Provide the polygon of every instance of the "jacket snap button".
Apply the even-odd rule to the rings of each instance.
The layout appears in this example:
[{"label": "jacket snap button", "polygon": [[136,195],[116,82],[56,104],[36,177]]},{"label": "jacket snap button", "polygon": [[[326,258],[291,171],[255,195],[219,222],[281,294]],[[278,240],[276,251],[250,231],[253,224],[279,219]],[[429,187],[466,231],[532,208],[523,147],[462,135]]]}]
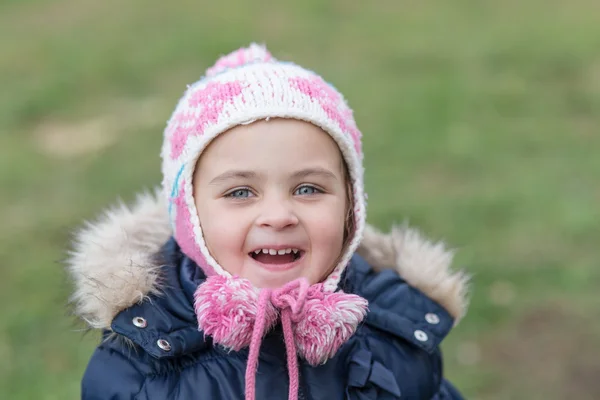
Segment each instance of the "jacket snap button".
[{"label": "jacket snap button", "polygon": [[427,313],[425,316],[426,321],[431,324],[437,324],[441,321],[440,320],[439,316],[433,313]]},{"label": "jacket snap button", "polygon": [[415,338],[419,341],[424,342],[428,340],[428,336],[424,331],[420,330],[416,330],[414,333]]},{"label": "jacket snap button", "polygon": [[158,347],[162,349],[163,351],[167,351],[167,352],[171,350],[171,346],[169,342],[163,339],[159,339],[157,342]]},{"label": "jacket snap button", "polygon": [[139,328],[143,328],[147,327],[147,322],[144,318],[140,317],[134,317],[132,321],[135,326]]}]

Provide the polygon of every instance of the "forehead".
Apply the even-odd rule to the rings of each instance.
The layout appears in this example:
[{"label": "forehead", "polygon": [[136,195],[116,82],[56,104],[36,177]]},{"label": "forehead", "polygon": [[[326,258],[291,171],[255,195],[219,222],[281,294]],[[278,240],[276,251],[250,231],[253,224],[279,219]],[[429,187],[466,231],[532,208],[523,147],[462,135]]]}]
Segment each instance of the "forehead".
[{"label": "forehead", "polygon": [[277,118],[268,121],[262,120],[246,125],[239,125],[220,135],[205,149],[198,162],[199,171],[203,171],[210,174],[233,168],[243,168],[272,173],[283,172],[309,167],[318,166],[330,169],[335,173],[342,173],[342,158],[336,142],[325,132],[320,128],[310,123],[298,120]]}]

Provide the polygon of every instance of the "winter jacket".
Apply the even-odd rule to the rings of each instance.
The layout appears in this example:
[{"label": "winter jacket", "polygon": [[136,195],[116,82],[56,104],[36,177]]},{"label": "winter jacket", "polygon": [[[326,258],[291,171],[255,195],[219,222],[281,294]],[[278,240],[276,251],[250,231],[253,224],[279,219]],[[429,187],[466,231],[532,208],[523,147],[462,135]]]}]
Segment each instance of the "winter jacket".
[{"label": "winter jacket", "polygon": [[[82,398],[89,400],[128,399],[243,399],[244,379],[248,350],[228,351],[212,343],[211,338],[198,331],[193,305],[193,292],[205,278],[200,268],[182,253],[170,232],[164,205],[154,196],[144,195],[131,210],[124,206],[109,211],[104,218],[79,232],[69,264],[69,270],[76,286],[73,298],[78,315],[92,327],[103,331],[103,339],[91,358],[82,380]],[[322,400],[347,399],[461,399],[459,392],[444,378],[440,343],[465,312],[466,275],[450,271],[451,254],[440,244],[432,244],[408,228],[394,230],[390,235],[384,235],[369,227],[340,284],[340,290],[359,295],[369,301],[369,313],[357,331],[325,365],[313,367],[299,358],[300,380],[299,399]],[[288,399],[288,378],[285,348],[280,327],[276,326],[263,339],[256,378],[256,399]]]}]

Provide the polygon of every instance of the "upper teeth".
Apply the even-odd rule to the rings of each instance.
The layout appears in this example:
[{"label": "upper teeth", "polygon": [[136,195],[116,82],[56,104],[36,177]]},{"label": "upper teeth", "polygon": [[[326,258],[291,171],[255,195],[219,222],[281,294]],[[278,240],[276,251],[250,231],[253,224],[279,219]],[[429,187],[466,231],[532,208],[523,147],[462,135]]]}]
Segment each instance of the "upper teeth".
[{"label": "upper teeth", "polygon": [[290,248],[277,250],[273,249],[268,249],[264,248],[266,249],[258,249],[254,251],[255,254],[264,253],[264,254],[277,255],[281,255],[288,254],[292,253],[297,254],[299,250],[295,248]]}]

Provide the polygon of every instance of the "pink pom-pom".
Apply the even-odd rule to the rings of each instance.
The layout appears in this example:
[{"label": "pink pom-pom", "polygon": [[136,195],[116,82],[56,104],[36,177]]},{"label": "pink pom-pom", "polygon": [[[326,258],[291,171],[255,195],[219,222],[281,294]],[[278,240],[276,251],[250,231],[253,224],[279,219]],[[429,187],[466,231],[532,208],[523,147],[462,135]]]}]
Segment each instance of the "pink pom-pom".
[{"label": "pink pom-pom", "polygon": [[303,317],[299,319],[295,328],[295,337],[299,352],[309,363],[314,366],[325,363],[328,359],[334,356],[342,344],[346,342],[354,333],[359,325],[366,316],[368,304],[367,300],[357,295],[340,292],[334,293],[324,293],[320,296],[316,297],[309,296],[304,306]]},{"label": "pink pom-pom", "polygon": [[206,71],[206,77],[212,77],[228,69],[238,67],[253,62],[267,62],[273,60],[273,57],[265,47],[253,43],[248,47],[239,49],[219,58],[214,66],[213,66]]},{"label": "pink pom-pom", "polygon": [[[233,350],[237,351],[250,345],[255,321],[259,310],[258,293],[247,279],[235,278],[227,278],[219,275],[215,275],[210,277],[198,287],[194,295],[194,304],[199,330],[212,337],[214,342]],[[272,327],[277,317],[277,310],[268,302],[265,311],[265,333]]]}]

